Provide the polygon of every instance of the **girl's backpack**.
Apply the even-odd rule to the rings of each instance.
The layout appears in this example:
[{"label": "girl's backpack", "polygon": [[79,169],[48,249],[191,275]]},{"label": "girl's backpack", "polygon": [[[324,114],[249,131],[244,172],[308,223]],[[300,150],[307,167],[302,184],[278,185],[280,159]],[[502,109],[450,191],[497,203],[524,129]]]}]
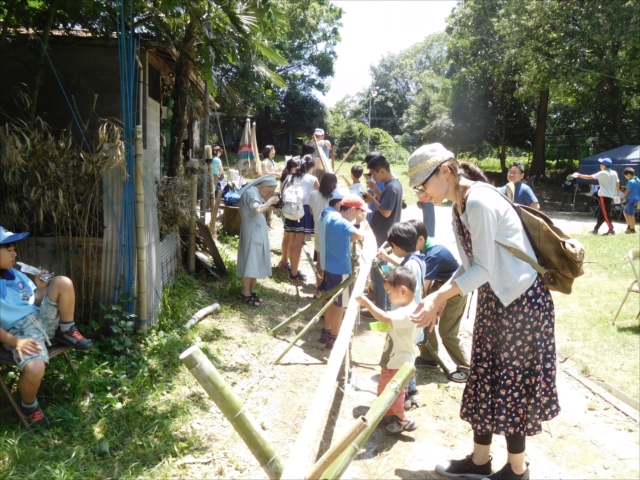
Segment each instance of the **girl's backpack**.
[{"label": "girl's backpack", "polygon": [[303,190],[299,182],[299,179],[292,179],[290,177],[285,181],[285,185],[281,193],[282,201],[282,215],[287,219],[298,221],[304,216],[303,199]]}]

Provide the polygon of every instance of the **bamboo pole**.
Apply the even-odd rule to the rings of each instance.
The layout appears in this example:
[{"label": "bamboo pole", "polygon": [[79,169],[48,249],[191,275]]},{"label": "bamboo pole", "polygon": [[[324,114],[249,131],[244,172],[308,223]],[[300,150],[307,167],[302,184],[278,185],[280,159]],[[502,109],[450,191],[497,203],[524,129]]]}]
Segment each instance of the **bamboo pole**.
[{"label": "bamboo pole", "polygon": [[138,308],[138,331],[146,333],[148,328],[147,278],[147,271],[145,243],[145,226],[144,203],[144,183],[142,127],[139,124],[136,128],[135,155],[135,199],[136,222],[137,278],[137,292],[136,292]]},{"label": "bamboo pole", "polygon": [[340,290],[335,292],[335,293],[327,303],[323,307],[307,324],[291,341],[289,345],[285,349],[278,357],[273,363],[273,365],[278,364],[280,360],[284,357],[295,344],[318,320],[333,303],[335,300],[343,291],[349,285],[356,279],[356,275],[351,275],[349,278],[342,282],[344,285]]},{"label": "bamboo pole", "polygon": [[261,428],[251,413],[246,409],[241,400],[231,389],[228,384],[198,346],[192,346],[180,355],[180,359],[187,368],[193,375],[229,421],[255,457],[270,479],[277,480],[281,479],[283,468],[283,461],[273,446],[264,436]]},{"label": "bamboo pole", "polygon": [[314,135],[313,137],[315,143],[319,158],[320,158],[324,169],[326,173],[333,173],[333,170],[325,154]]},{"label": "bamboo pole", "polygon": [[350,155],[353,151],[355,149],[355,145],[353,145],[348,152],[344,158],[335,170],[334,174],[338,175],[337,174],[344,162],[348,159]]},{"label": "bamboo pole", "polygon": [[190,167],[192,177],[191,180],[191,192],[192,196],[191,207],[191,211],[189,227],[188,260],[188,269],[189,273],[195,273],[195,255],[196,233],[197,205],[197,200],[198,178],[197,174],[198,170],[198,162],[195,160],[191,160]]},{"label": "bamboo pole", "polygon": [[213,238],[217,238],[217,227],[216,225],[218,214],[220,202],[221,201],[222,191],[218,190],[216,193],[215,200],[212,204],[211,216],[209,229],[213,237]]},{"label": "bamboo pole", "polygon": [[[204,172],[202,180],[202,184],[200,216],[203,222],[207,222],[206,221],[207,200],[209,199],[209,194],[208,183],[211,170],[212,166],[212,149],[210,145],[204,145],[204,155],[205,159]],[[211,207],[213,203],[209,203],[209,207]]]},{"label": "bamboo pole", "polygon": [[298,310],[291,316],[280,324],[275,327],[269,332],[271,335],[275,335],[281,331],[287,326],[292,323],[306,313],[312,310],[318,305],[332,297],[337,291],[342,289],[346,284],[350,283],[348,278],[325,293],[310,304],[303,308]]},{"label": "bamboo pole", "polygon": [[216,311],[221,309],[220,304],[215,303],[211,305],[202,309],[195,313],[185,325],[184,328],[187,329],[199,322],[207,316]]},{"label": "bamboo pole", "polygon": [[368,425],[331,465],[327,470],[323,472],[320,478],[325,479],[337,479],[341,477],[360,450],[366,442],[399,394],[405,387],[415,372],[415,366],[405,362],[377,399],[373,403],[365,417],[368,421]]},{"label": "bamboo pole", "polygon": [[304,244],[302,248],[313,271],[317,280],[322,282],[322,278],[318,272],[318,271],[312,257],[304,247]]},{"label": "bamboo pole", "polygon": [[320,476],[340,455],[369,424],[368,420],[363,416],[361,416],[349,426],[347,430],[338,440],[333,443],[329,449],[315,464],[309,471],[306,476],[306,480],[318,480]]},{"label": "bamboo pole", "polygon": [[[293,446],[287,463],[282,478],[287,479],[303,478],[310,465],[310,458],[314,449],[317,451],[318,433],[326,417],[330,402],[335,392],[335,383],[349,343],[359,308],[358,302],[350,301],[345,313],[340,331],[330,355],[328,362],[313,399],[307,411],[306,417],[298,436]],[[360,269],[354,284],[352,297],[361,293],[364,289],[373,259],[377,251],[375,239],[370,229],[365,229],[364,247],[359,261]]]},{"label": "bamboo pole", "polygon": [[257,135],[256,131],[257,129],[256,122],[253,122],[251,133],[252,139],[252,145],[255,155],[256,168],[256,172],[258,177],[263,175],[261,162],[260,157],[258,150],[257,143]]}]

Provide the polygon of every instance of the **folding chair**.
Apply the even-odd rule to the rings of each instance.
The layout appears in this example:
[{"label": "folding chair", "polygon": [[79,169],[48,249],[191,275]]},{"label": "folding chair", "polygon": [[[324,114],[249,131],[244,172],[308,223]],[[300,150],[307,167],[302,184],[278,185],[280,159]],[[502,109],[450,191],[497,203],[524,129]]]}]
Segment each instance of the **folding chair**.
[{"label": "folding chair", "polygon": [[[78,375],[77,370],[68,353],[71,348],[70,346],[55,343],[55,340],[51,340],[52,344],[48,349],[48,353],[50,360],[58,356],[63,355],[75,374]],[[0,374],[0,387],[3,389],[11,404],[24,426],[28,429],[30,429],[28,420],[23,413],[18,403],[13,396],[9,388]],[[14,361],[12,353],[2,346],[0,344],[0,365],[7,365],[17,367],[17,365]],[[85,392],[89,395],[88,389],[85,386]]]},{"label": "folding chair", "polygon": [[[637,248],[629,250],[628,254],[628,258],[632,268],[635,278],[629,287],[612,323],[615,326],[617,318],[620,312],[630,293],[632,292],[640,294],[640,280],[637,272],[635,266],[635,260],[640,259],[640,249]],[[640,317],[640,309],[639,311],[636,320]]]}]

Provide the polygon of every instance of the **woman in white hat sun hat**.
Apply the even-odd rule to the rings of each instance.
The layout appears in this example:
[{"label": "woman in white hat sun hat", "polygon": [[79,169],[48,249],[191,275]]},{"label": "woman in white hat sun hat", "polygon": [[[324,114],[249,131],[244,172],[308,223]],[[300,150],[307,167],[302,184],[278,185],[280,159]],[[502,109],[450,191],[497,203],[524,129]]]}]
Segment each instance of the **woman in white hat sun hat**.
[{"label": "woman in white hat sun hat", "polygon": [[[554,307],[552,298],[536,271],[495,242],[516,248],[535,259],[534,253],[517,213],[495,188],[489,185],[482,171],[473,164],[457,161],[452,153],[438,143],[420,147],[409,159],[410,186],[418,193],[421,201],[430,201],[437,205],[448,199],[453,202],[453,227],[461,260],[461,267],[445,285],[422,300],[411,319],[419,326],[434,329],[438,307],[448,299],[478,289],[477,311],[474,326],[470,372],[461,403],[460,417],[471,424],[474,437],[473,452],[464,459],[450,461],[448,465],[438,465],[435,470],[443,476],[519,480],[529,479],[529,470],[525,458],[526,437],[541,433],[541,423],[557,416],[560,410],[555,381],[556,360],[554,332]],[[492,475],[490,449],[493,434],[505,435],[509,459],[503,468]]]}]

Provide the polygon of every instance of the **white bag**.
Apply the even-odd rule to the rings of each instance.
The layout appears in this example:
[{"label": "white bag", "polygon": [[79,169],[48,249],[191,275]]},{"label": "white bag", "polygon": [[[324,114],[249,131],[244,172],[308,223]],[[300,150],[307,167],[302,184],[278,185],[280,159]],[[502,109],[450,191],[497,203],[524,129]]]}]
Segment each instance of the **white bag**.
[{"label": "white bag", "polygon": [[281,195],[283,204],[282,209],[282,214],[285,218],[296,221],[300,220],[304,216],[303,199],[304,194],[300,182],[295,179],[292,181],[286,183],[289,183],[285,187]]}]

